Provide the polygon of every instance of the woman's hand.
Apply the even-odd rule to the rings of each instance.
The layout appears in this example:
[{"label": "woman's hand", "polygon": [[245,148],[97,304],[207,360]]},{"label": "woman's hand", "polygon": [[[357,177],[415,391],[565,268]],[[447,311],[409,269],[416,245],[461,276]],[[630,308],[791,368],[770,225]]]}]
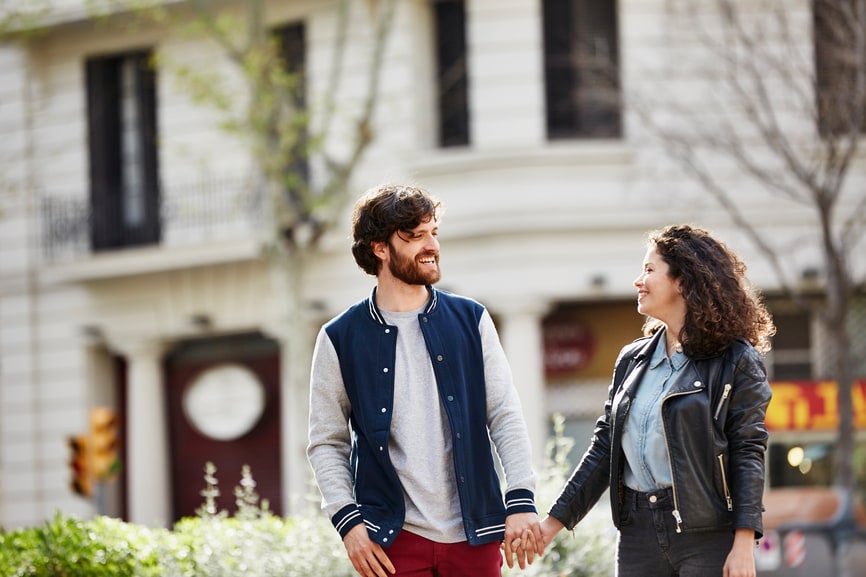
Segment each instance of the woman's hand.
[{"label": "woman's hand", "polygon": [[737,529],[735,533],[734,543],[731,550],[728,555],[723,570],[723,577],[756,577],[756,568],[754,554],[754,531],[749,529]]},{"label": "woman's hand", "polygon": [[544,549],[548,547],[555,537],[565,526],[557,519],[549,515],[541,522],[541,530],[543,545]]}]

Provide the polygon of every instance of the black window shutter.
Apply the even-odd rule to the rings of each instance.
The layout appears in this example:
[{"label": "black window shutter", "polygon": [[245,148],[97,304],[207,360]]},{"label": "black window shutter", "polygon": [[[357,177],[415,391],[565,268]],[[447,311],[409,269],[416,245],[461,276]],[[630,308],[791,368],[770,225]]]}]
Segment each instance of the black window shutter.
[{"label": "black window shutter", "polygon": [[87,60],[86,69],[90,178],[91,245],[94,250],[116,247],[122,242],[121,233],[120,192],[121,180],[119,82],[119,70],[115,59],[102,58]]},{"label": "black window shutter", "polygon": [[139,104],[140,116],[137,131],[141,141],[145,203],[145,220],[142,230],[138,231],[140,244],[158,243],[160,239],[160,194],[158,160],[158,137],[157,114],[156,74],[150,62],[151,53],[145,52],[133,56],[137,92],[135,96]]},{"label": "black window shutter", "polygon": [[466,27],[465,6],[463,0],[440,0],[434,3],[437,66],[438,113],[439,117],[439,144],[444,147],[468,145],[470,140],[469,127],[467,61]]}]

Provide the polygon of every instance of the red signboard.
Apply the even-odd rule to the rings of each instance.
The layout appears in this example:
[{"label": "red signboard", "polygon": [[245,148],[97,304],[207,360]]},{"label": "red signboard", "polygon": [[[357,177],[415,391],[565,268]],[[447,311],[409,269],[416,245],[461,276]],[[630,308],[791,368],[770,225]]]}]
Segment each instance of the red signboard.
[{"label": "red signboard", "polygon": [[586,366],[591,359],[595,348],[595,344],[592,332],[588,327],[578,322],[569,320],[545,323],[544,332],[544,358],[545,374],[548,379],[554,379],[570,375]]},{"label": "red signboard", "polygon": [[[799,430],[830,431],[838,429],[839,415],[838,391],[835,381],[795,381],[791,382],[772,382],[773,397],[766,415],[766,425],[769,430]],[[855,428],[866,428],[866,380],[859,380],[852,386],[852,402]]]}]

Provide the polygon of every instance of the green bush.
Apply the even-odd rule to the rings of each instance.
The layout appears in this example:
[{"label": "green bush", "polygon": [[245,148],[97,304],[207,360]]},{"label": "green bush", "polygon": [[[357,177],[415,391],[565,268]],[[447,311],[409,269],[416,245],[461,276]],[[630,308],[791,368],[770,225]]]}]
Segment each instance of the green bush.
[{"label": "green bush", "polygon": [[[204,503],[195,517],[182,519],[171,530],[148,528],[101,515],[86,521],[59,513],[41,526],[10,531],[0,530],[0,576],[9,577],[351,577],[356,575],[335,530],[324,515],[279,517],[269,513],[267,502],[260,503],[249,468],[243,468],[241,484],[233,490],[238,511],[232,516],[216,510],[215,499],[219,491],[213,466],[209,464],[205,473]],[[573,535],[563,532],[543,556],[524,571],[506,568],[502,574],[512,577],[599,577],[613,575],[613,532],[605,515],[592,515],[580,524]],[[556,437],[548,445],[547,465],[539,484],[539,503],[550,504],[565,481],[569,467],[565,459],[571,443],[562,437],[562,419],[555,422]]]},{"label": "green bush", "polygon": [[39,527],[0,533],[0,574],[10,577],[114,577],[126,576],[148,577],[160,575],[159,566],[160,559],[154,546],[159,540],[160,532],[106,517],[100,517],[87,521],[57,514],[54,518]]}]

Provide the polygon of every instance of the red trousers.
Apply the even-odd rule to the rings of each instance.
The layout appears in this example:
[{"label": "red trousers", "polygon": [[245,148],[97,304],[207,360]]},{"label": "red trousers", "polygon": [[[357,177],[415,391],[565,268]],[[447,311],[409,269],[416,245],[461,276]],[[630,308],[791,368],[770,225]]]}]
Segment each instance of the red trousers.
[{"label": "red trousers", "polygon": [[466,541],[454,543],[438,543],[403,530],[386,552],[396,569],[395,577],[501,577],[501,569],[503,562],[498,541],[477,546],[470,545]]}]

